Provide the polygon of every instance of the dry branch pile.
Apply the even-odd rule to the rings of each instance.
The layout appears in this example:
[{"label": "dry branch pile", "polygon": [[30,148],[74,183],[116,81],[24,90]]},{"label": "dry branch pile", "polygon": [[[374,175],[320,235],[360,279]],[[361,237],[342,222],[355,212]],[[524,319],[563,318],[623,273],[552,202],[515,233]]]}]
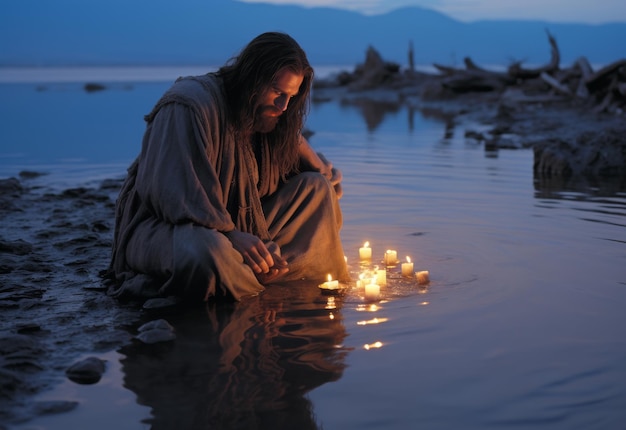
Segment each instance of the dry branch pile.
[{"label": "dry branch pile", "polygon": [[431,93],[434,84],[444,91],[454,94],[477,92],[505,93],[510,102],[528,103],[537,102],[544,103],[568,101],[578,105],[589,107],[592,111],[621,114],[626,110],[626,59],[621,59],[595,71],[585,57],[580,57],[570,68],[560,68],[560,52],[555,38],[547,31],[551,52],[550,60],[546,65],[536,68],[526,68],[519,62],[512,63],[506,71],[494,71],[479,67],[469,56],[464,59],[464,69],[433,63],[438,75],[414,71],[412,47],[409,48],[409,70],[402,70],[398,64],[383,60],[379,53],[370,46],[367,51],[365,62],[356,66],[353,72],[344,71],[329,79],[316,81],[316,88],[344,87],[350,91],[363,91],[377,89],[402,89],[418,87],[428,82]]},{"label": "dry branch pile", "polygon": [[477,91],[501,91],[510,88],[522,89],[519,93],[520,102],[531,101],[541,92],[543,102],[569,100],[585,103],[591,106],[595,112],[623,113],[626,107],[626,58],[616,61],[596,71],[593,70],[589,62],[585,57],[580,57],[570,68],[561,68],[559,48],[554,37],[548,32],[548,37],[551,48],[551,59],[546,65],[533,69],[525,68],[518,62],[509,66],[506,72],[490,71],[479,67],[469,58],[464,58],[465,69],[457,69],[436,64],[433,65],[441,72],[443,77],[441,83],[444,87],[458,93]]}]

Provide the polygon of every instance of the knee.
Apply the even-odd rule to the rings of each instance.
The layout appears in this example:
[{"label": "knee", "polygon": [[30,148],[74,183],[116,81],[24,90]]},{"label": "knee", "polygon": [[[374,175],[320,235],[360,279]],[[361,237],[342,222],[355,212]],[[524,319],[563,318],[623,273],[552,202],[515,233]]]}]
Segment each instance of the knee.
[{"label": "knee", "polygon": [[305,190],[309,190],[317,194],[320,193],[325,193],[330,194],[333,189],[330,181],[319,172],[306,171],[299,174],[293,179],[297,178],[298,181],[300,181],[300,186]]},{"label": "knee", "polygon": [[233,249],[227,238],[222,234],[214,230],[203,227],[195,226],[189,231],[182,232],[176,240],[175,261],[175,267],[179,270],[187,272],[214,272],[219,264],[219,261],[229,254],[228,249]]}]

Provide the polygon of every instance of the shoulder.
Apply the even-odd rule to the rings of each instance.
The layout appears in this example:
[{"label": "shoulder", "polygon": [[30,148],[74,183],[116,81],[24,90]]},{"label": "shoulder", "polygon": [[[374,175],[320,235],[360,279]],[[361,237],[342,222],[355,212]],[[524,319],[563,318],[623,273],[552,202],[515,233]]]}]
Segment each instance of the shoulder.
[{"label": "shoulder", "polygon": [[200,104],[208,102],[212,100],[221,102],[223,98],[222,79],[213,73],[209,73],[204,75],[180,77],[175,82],[170,89],[166,92],[165,96],[175,96],[178,98],[184,99]]},{"label": "shoulder", "polygon": [[209,73],[205,75],[180,77],[175,82],[156,104],[152,112],[148,117],[152,117],[159,109],[165,105],[173,103],[183,105],[189,108],[198,115],[206,117],[210,117],[219,116],[225,101],[223,92],[221,79],[213,73]]}]

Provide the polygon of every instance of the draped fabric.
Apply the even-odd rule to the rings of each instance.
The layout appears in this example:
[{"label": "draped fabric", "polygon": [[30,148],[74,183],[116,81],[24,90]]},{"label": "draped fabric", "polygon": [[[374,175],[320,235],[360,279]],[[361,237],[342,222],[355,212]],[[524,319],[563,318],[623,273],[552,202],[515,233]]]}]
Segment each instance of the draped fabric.
[{"label": "draped fabric", "polygon": [[257,157],[250,142],[237,141],[233,128],[227,121],[225,97],[219,76],[208,74],[203,76],[180,78],[165,94],[146,118],[147,124],[140,154],[130,167],[116,205],[116,225],[110,270],[117,282],[110,292],[117,297],[132,296],[147,297],[173,295],[205,300],[212,296],[227,296],[239,300],[244,296],[258,294],[264,288],[223,233],[236,229],[256,235],[266,243],[275,242],[290,265],[290,272],[280,281],[301,280],[324,280],[328,274],[345,281],[349,277],[340,240],[341,212],[332,186],[321,174],[313,172],[294,173],[285,183],[271,162],[271,148],[264,138]]}]

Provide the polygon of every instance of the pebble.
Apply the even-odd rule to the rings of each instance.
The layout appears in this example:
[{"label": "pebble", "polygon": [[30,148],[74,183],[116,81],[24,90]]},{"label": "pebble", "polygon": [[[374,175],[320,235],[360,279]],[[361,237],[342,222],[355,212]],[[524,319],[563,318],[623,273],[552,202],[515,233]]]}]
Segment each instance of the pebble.
[{"label": "pebble", "polygon": [[71,381],[81,384],[93,384],[98,382],[101,378],[105,371],[105,361],[95,357],[89,357],[76,363],[71,366],[66,370],[66,374]]},{"label": "pebble", "polygon": [[171,341],[176,339],[175,330],[165,319],[157,319],[149,322],[139,327],[139,334],[135,337],[142,342],[148,344],[154,344],[154,343]]}]

